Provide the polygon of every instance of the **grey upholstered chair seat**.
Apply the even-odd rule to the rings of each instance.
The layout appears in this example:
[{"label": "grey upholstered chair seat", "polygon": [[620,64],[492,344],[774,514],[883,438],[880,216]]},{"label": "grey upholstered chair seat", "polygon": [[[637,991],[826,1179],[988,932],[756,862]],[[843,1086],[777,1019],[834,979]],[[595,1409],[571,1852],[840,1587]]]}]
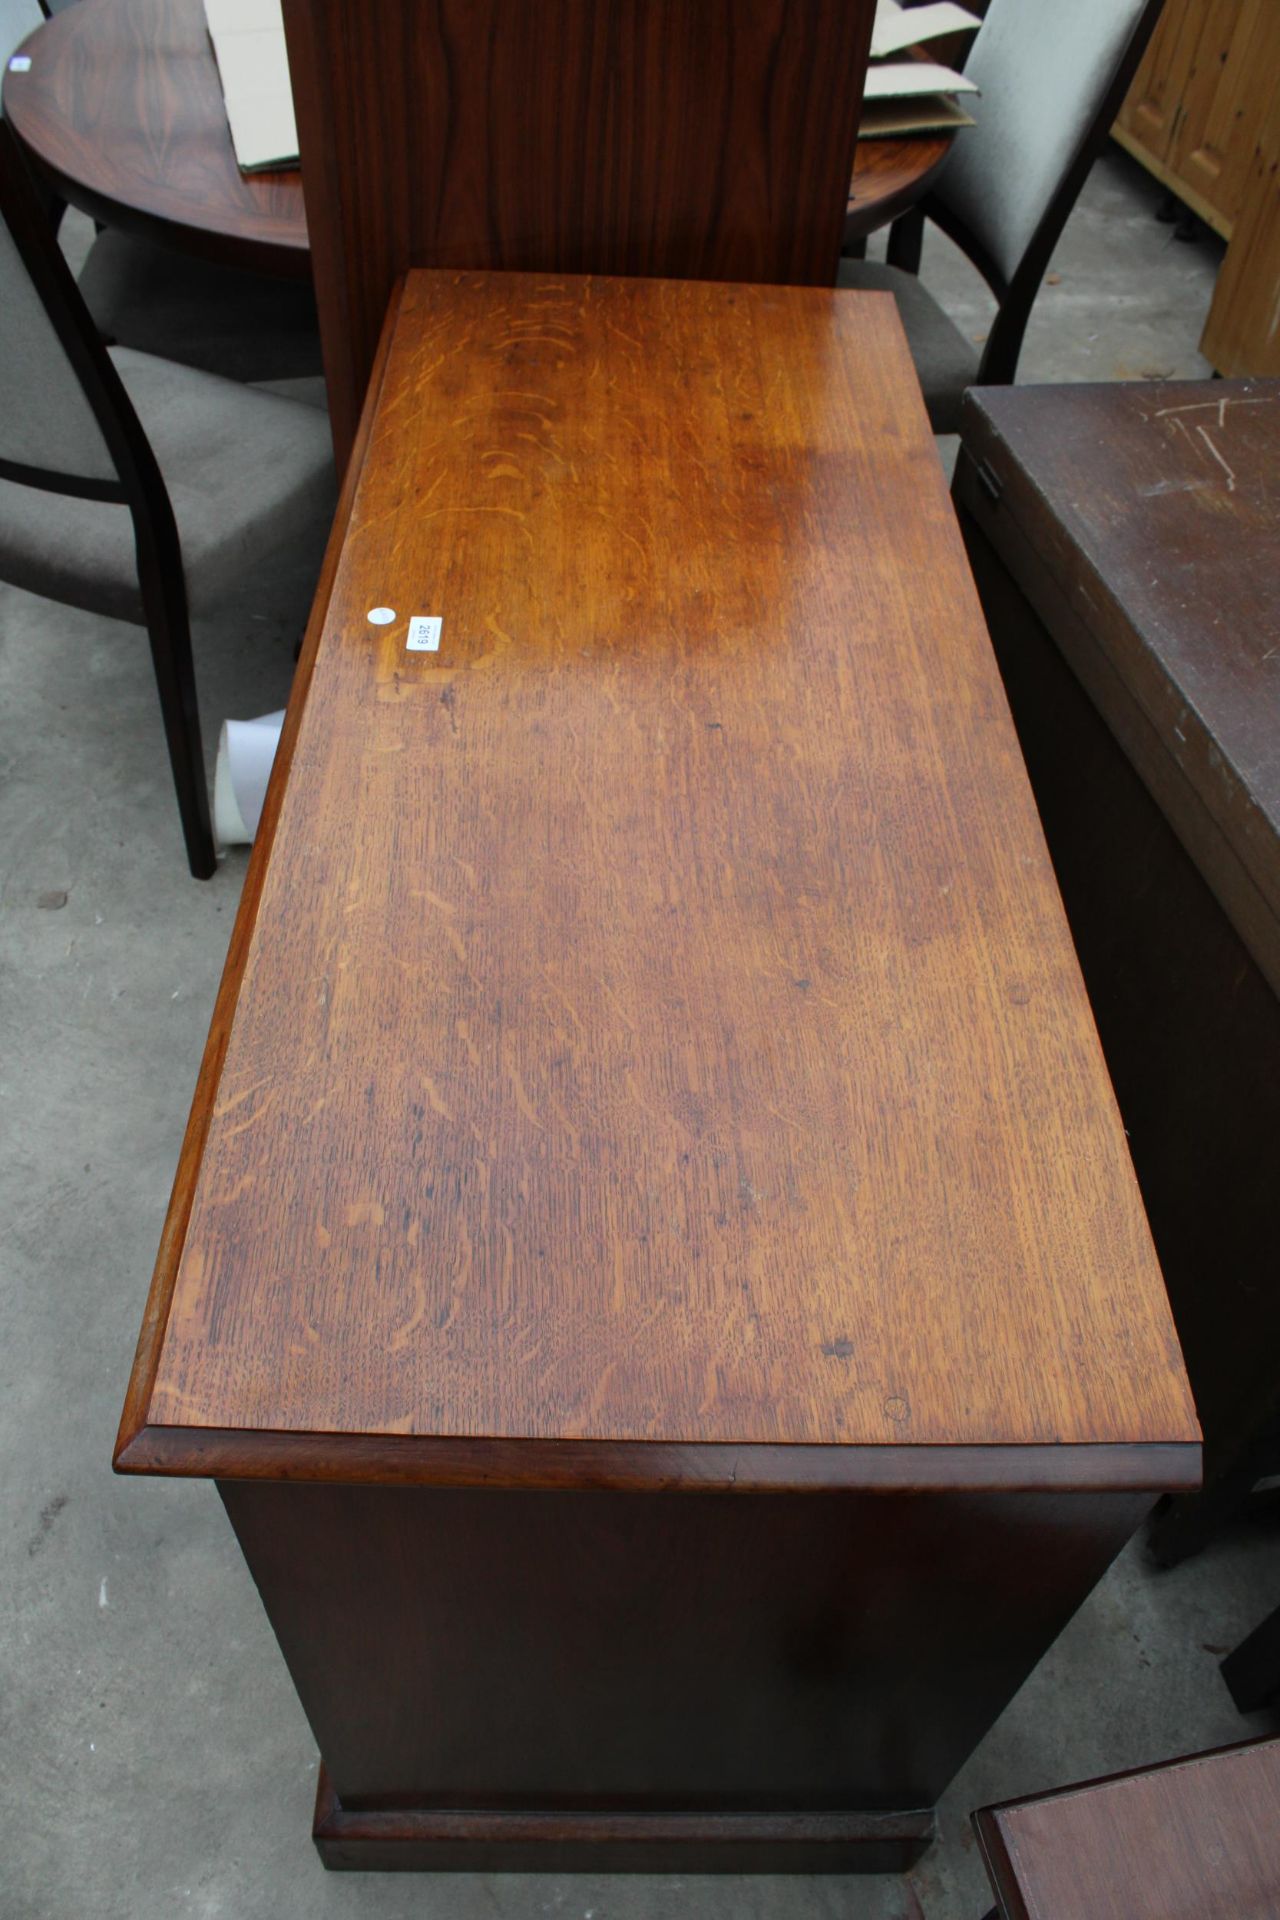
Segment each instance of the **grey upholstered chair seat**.
[{"label": "grey upholstered chair seat", "polygon": [[323,372],[314,293],[309,280],[286,280],[207,262],[110,227],[95,239],[78,279],[79,288],[105,340],[238,380],[260,382],[319,376]]},{"label": "grey upholstered chair seat", "polygon": [[976,380],[980,356],[976,346],[968,342],[914,274],[878,262],[842,258],[836,285],[841,288],[893,292],[935,433],[959,432],[962,391]]},{"label": "grey upholstered chair seat", "polygon": [[223,611],[229,589],[255,577],[265,581],[304,564],[317,571],[337,491],[327,417],[318,408],[123,346],[110,355],[56,239],[48,202],[12,129],[0,114],[0,370],[6,389],[0,412],[0,578],[49,598],[139,624],[147,635],[188,863],[193,877],[207,880],[216,870],[189,613]]},{"label": "grey upholstered chair seat", "polygon": [[[123,348],[110,353],[158,460],[177,521],[189,600],[194,613],[202,613],[254,566],[302,539],[320,548],[336,494],[328,416],[315,408]],[[0,480],[0,578],[65,603],[140,623],[144,618],[130,508],[59,496]]]}]

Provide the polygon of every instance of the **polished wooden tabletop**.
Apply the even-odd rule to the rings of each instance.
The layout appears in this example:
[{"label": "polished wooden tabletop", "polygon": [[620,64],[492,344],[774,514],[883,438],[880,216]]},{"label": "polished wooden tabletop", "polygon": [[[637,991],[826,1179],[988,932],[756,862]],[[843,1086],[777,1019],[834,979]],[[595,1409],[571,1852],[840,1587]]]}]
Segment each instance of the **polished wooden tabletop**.
[{"label": "polished wooden tabletop", "polygon": [[36,29],[20,50],[32,60],[29,72],[5,72],[4,114],[68,201],[107,223],[130,228],[230,263],[301,277],[309,273],[309,251],[300,172],[293,170],[243,175],[237,165],[201,0],[79,0]]},{"label": "polished wooden tabletop", "polygon": [[938,132],[878,139],[861,139],[857,145],[844,230],[846,241],[863,237],[892,222],[921,198],[941,169],[955,134]]},{"label": "polished wooden tabletop", "polygon": [[[148,232],[207,255],[284,274],[305,275],[309,258],[301,174],[295,169],[247,176],[240,173],[230,141],[222,94],[200,0],[80,0],[37,29],[20,49],[32,62],[29,72],[5,73],[4,113],[70,202],[103,221]],[[950,135],[860,142],[850,194],[848,236],[871,231],[902,212],[924,190],[946,156]]]},{"label": "polished wooden tabletop", "polygon": [[[566,1446],[610,1484],[1069,1483],[1194,1476],[1198,1429],[1075,955],[892,297],[711,283],[417,271],[393,303],[246,890],[177,1184],[122,1432],[121,1464],[132,1470],[555,1480]],[[437,650],[409,649],[411,615],[442,619]]]}]

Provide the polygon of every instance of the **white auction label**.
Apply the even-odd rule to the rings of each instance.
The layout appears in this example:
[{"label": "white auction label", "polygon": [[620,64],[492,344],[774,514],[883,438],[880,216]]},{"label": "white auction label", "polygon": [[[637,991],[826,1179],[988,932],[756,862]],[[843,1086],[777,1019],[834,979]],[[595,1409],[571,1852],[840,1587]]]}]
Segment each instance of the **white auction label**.
[{"label": "white auction label", "polygon": [[409,620],[406,648],[411,651],[427,651],[434,652],[439,650],[442,627],[442,616],[414,616]]},{"label": "white auction label", "polygon": [[31,56],[21,55],[15,55],[8,61],[9,71],[16,73],[24,73],[30,71],[32,64]]}]

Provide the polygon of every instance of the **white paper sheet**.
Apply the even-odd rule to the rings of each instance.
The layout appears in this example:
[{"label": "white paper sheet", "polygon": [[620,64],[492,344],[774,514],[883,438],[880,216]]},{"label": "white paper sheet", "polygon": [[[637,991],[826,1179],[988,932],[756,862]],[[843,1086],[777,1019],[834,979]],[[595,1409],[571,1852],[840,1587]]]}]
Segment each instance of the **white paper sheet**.
[{"label": "white paper sheet", "polygon": [[255,837],[284,718],[284,710],[245,721],[229,720],[222,726],[217,756],[214,787],[214,828],[216,840],[223,846],[251,843]]},{"label": "white paper sheet", "polygon": [[980,18],[953,0],[935,0],[930,4],[907,9],[897,4],[897,0],[880,0],[873,26],[870,52],[872,58],[882,58],[946,33],[975,30],[981,23]]},{"label": "white paper sheet", "polygon": [[937,63],[925,61],[905,61],[869,66],[863,90],[865,99],[907,98],[918,95],[941,93],[948,94],[979,92],[976,84],[959,73]]},{"label": "white paper sheet", "polygon": [[205,0],[205,17],[214,50],[233,144],[240,169],[248,172],[298,164],[298,141],[280,0]]}]

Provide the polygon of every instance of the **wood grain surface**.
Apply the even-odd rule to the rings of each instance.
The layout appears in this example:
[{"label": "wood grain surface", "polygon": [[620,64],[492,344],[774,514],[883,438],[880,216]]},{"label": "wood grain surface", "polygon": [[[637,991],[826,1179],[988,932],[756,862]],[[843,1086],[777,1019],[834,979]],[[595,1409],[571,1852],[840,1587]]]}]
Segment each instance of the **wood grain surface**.
[{"label": "wood grain surface", "polygon": [[33,64],[27,73],[4,73],[4,114],[67,200],[107,223],[146,233],[211,258],[284,275],[306,276],[311,270],[300,171],[241,174],[232,148],[221,87],[200,0],[77,0],[35,31],[22,46]]},{"label": "wood grain surface", "polygon": [[1268,1740],[1201,1755],[1037,1798],[979,1811],[975,1825],[1004,1920],[1223,1920],[1274,1920],[1280,1904],[1280,1740]]},{"label": "wood grain surface", "polygon": [[1280,375],[1280,316],[1274,291],[1280,281],[1280,105],[1274,85],[1276,50],[1280,45],[1280,21],[1274,8],[1265,13],[1272,44],[1270,62],[1260,69],[1269,79],[1269,105],[1249,154],[1240,210],[1219,275],[1200,344],[1202,352],[1221,375]]},{"label": "wood grain surface", "polygon": [[[295,694],[170,1214],[121,1438],[122,1465],[150,1427],[191,1436],[187,1470],[200,1472],[202,1435],[321,1436],[329,1474],[373,1435],[610,1444],[642,1483],[646,1447],[1009,1448],[1169,1443],[1193,1460],[1198,1437],[1172,1325],[1051,871],[892,298],[796,289],[424,272],[410,274],[368,415],[368,440]],[[443,616],[438,653],[405,651],[411,614]]]},{"label": "wood grain surface", "polygon": [[1280,15],[1268,0],[1167,0],[1114,125],[1114,137],[1158,179],[1228,242],[1246,200],[1251,165],[1269,118],[1274,116],[1275,76],[1280,55]]},{"label": "wood grain surface", "polygon": [[869,0],[511,0],[387,0],[355,10],[342,0],[285,0],[284,8],[338,465],[344,465],[392,283],[410,266],[525,270],[833,286],[841,247],[874,4]]}]

